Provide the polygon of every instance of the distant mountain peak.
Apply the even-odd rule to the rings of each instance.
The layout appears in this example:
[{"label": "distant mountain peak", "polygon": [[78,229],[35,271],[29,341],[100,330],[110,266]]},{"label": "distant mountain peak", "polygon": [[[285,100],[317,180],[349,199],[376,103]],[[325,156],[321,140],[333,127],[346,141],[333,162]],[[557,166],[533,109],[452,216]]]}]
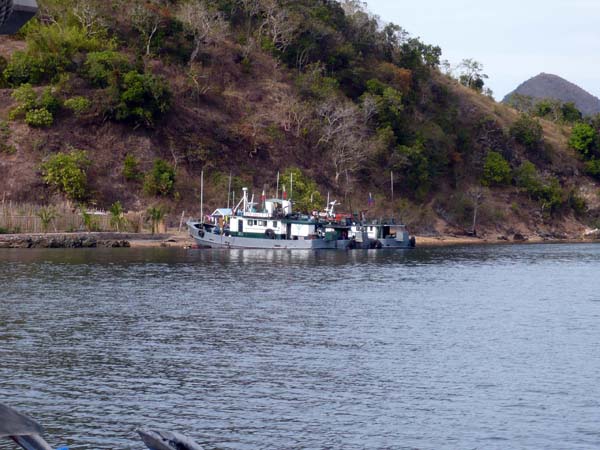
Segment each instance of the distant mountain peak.
[{"label": "distant mountain peak", "polygon": [[584,115],[594,115],[600,113],[600,99],[599,99],[575,84],[557,75],[542,72],[518,86],[514,91],[508,94],[502,101],[507,104],[513,94],[518,94],[531,97],[535,99],[553,99],[558,100],[564,103],[569,102],[573,102]]}]

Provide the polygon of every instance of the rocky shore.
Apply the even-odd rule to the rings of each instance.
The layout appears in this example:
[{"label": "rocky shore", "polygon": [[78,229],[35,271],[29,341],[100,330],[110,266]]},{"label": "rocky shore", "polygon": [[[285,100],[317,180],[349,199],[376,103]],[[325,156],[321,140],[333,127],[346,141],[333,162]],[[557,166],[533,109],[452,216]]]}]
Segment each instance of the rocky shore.
[{"label": "rocky shore", "polygon": [[169,239],[170,235],[130,234],[132,233],[46,233],[44,234],[10,234],[0,235],[0,248],[17,248],[21,249],[28,248],[126,248],[134,246],[139,242],[147,243],[151,246],[159,246]]},{"label": "rocky shore", "polygon": [[[21,249],[32,248],[151,248],[163,247],[184,248],[192,248],[196,245],[186,231],[179,232],[175,231],[163,234],[129,233],[76,233],[0,234],[0,249],[15,248]],[[528,236],[519,233],[509,236],[500,235],[496,236],[474,237],[449,235],[427,236],[416,236],[417,247],[429,247],[463,245],[494,245],[528,243],[588,243],[593,242],[600,243],[600,231],[595,230],[589,234],[579,237],[557,235],[547,236],[534,235]]]}]

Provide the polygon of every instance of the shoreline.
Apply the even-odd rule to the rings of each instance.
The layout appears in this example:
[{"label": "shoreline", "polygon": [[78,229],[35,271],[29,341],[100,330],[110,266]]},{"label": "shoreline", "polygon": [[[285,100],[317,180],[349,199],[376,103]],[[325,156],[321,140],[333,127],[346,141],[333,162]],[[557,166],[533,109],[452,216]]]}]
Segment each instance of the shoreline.
[{"label": "shoreline", "polygon": [[[174,230],[159,234],[137,233],[93,232],[57,233],[5,234],[0,234],[0,249],[17,248],[21,249],[30,248],[183,248],[195,248],[195,242],[186,231],[178,231]],[[416,248],[447,247],[452,246],[495,245],[537,244],[577,244],[600,243],[600,239],[591,237],[573,238],[546,238],[538,236],[526,237],[522,239],[509,239],[501,237],[475,237],[450,235],[428,236],[416,235]]]}]

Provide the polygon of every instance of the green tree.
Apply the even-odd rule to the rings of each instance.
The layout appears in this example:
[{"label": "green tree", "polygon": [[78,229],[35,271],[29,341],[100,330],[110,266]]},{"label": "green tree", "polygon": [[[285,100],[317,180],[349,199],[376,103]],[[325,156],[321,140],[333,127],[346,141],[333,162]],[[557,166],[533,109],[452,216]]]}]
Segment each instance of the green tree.
[{"label": "green tree", "polygon": [[[286,185],[294,203],[294,209],[304,213],[309,213],[315,210],[321,210],[325,204],[322,196],[319,191],[317,183],[312,179],[306,175],[298,167],[292,167],[285,170],[281,177],[282,183]],[[290,186],[290,179],[293,179],[293,186]],[[289,190],[293,187],[293,191]]]},{"label": "green tree", "polygon": [[85,199],[87,195],[87,170],[90,164],[86,152],[79,150],[74,150],[68,153],[59,153],[52,156],[42,165],[42,172],[44,181],[64,194],[70,199],[74,201],[80,201]]},{"label": "green tree", "polygon": [[161,196],[169,196],[173,194],[176,177],[176,172],[174,167],[162,159],[156,159],[154,162],[153,168],[151,172],[147,174],[144,183],[144,190],[148,195]]},{"label": "green tree", "polygon": [[123,174],[124,178],[128,181],[139,181],[143,176],[143,175],[139,168],[139,161],[134,155],[128,154],[124,157],[123,168]]},{"label": "green tree", "polygon": [[494,185],[504,185],[510,183],[511,177],[511,169],[509,164],[500,153],[491,150],[487,155],[483,169],[483,177],[482,184],[487,186]]},{"label": "green tree", "polygon": [[539,121],[528,114],[521,114],[517,120],[513,124],[510,129],[510,134],[514,137],[516,141],[520,143],[530,150],[535,150],[541,145],[543,137],[543,129]]},{"label": "green tree", "polygon": [[118,102],[114,110],[114,118],[118,121],[129,121],[148,126],[152,126],[155,120],[168,111],[170,107],[171,95],[167,83],[163,78],[148,74],[141,74],[135,71],[130,71],[123,78],[119,85]]},{"label": "green tree", "polygon": [[581,122],[574,125],[572,131],[569,141],[569,146],[581,154],[587,159],[592,158],[598,147],[598,136],[594,128],[591,125]]}]

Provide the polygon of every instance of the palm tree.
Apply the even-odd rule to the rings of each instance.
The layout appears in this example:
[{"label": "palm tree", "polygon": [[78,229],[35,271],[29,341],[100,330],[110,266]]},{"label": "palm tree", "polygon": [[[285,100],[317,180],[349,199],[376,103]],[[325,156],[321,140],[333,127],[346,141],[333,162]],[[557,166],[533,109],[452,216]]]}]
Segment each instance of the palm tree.
[{"label": "palm tree", "polygon": [[158,225],[164,218],[166,214],[164,210],[161,206],[155,206],[148,208],[146,212],[147,216],[147,220],[151,221],[152,234],[155,234],[157,231]]},{"label": "palm tree", "polygon": [[111,215],[110,222],[113,227],[119,232],[121,227],[125,221],[123,208],[119,200],[111,205],[109,211]]},{"label": "palm tree", "polygon": [[40,219],[43,233],[47,233],[49,226],[58,216],[57,212],[51,207],[43,207],[38,210],[36,214]]}]

